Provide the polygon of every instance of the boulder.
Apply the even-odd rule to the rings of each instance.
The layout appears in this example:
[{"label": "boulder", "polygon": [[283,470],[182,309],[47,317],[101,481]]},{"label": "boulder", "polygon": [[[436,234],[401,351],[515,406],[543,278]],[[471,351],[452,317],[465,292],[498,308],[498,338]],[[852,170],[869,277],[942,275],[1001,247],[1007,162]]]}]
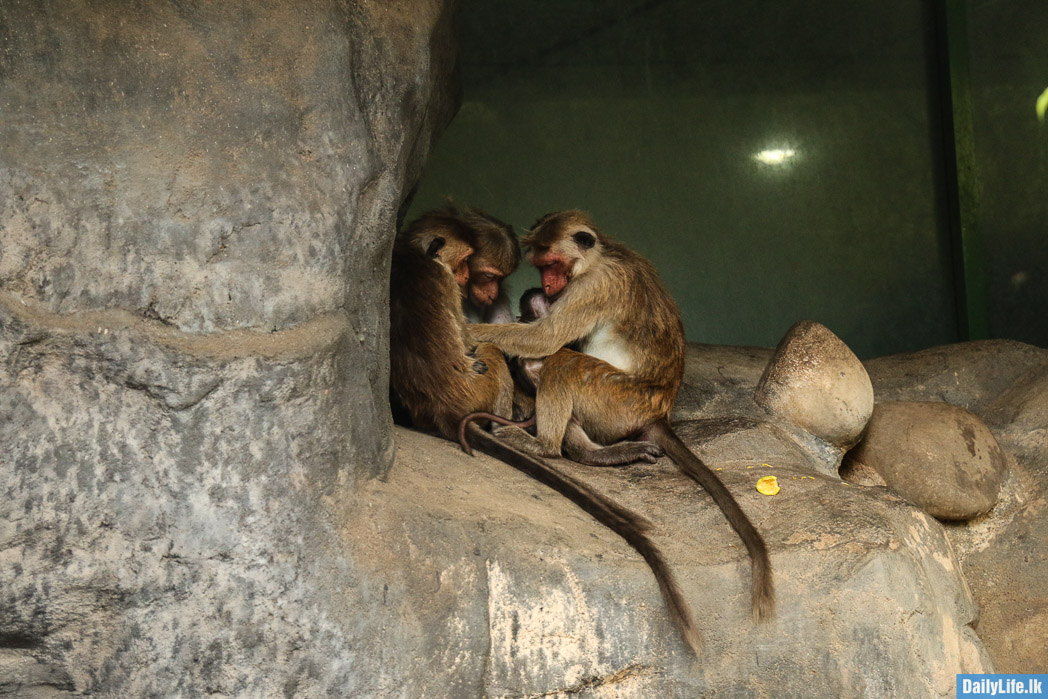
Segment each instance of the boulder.
[{"label": "boulder", "polygon": [[832,453],[830,465],[823,469],[829,475],[835,473],[842,453],[859,440],[873,409],[873,389],[865,369],[851,350],[825,326],[812,321],[802,321],[791,328],[782,339],[768,363],[755,389],[754,400],[771,416],[794,425],[826,445]]},{"label": "boulder", "polygon": [[949,520],[967,520],[987,512],[996,504],[1007,467],[1003,452],[992,434],[981,419],[966,409],[945,403],[896,401],[876,404],[867,432],[860,443],[845,456],[840,475],[846,480],[862,483],[876,473],[874,484],[884,485],[937,518]]},{"label": "boulder", "polygon": [[1008,465],[997,504],[988,514],[969,521],[944,524],[980,610],[979,632],[999,672],[1020,673],[1048,665],[1048,604],[1043,591],[1048,572],[1048,399],[1048,350],[1007,340],[962,343],[877,359],[866,362],[880,401],[924,400],[949,402],[969,409],[987,424],[1005,455]]}]

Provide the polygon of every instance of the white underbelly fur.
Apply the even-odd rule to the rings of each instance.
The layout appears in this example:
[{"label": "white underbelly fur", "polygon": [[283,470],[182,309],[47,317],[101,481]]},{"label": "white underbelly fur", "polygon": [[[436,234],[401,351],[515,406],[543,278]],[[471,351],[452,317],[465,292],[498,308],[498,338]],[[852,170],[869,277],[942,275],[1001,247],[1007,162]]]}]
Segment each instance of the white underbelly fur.
[{"label": "white underbelly fur", "polygon": [[631,372],[633,368],[633,362],[627,346],[613,330],[605,326],[598,328],[586,338],[582,345],[581,351],[609,363],[624,372]]}]

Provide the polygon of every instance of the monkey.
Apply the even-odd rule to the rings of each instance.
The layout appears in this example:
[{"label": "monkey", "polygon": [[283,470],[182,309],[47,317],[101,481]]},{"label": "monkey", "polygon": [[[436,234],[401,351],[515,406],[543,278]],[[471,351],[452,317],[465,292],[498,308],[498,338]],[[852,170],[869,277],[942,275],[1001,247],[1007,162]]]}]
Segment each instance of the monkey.
[{"label": "monkey", "polygon": [[[602,234],[583,211],[569,210],[548,214],[537,221],[522,242],[529,250],[525,258],[540,271],[542,287],[550,303],[546,315],[528,323],[470,325],[469,331],[476,341],[493,342],[511,357],[543,360],[529,373],[536,386],[537,438],[514,427],[500,429],[498,437],[514,448],[538,457],[558,457],[563,453],[581,463],[602,466],[628,463],[666,452],[683,473],[700,484],[714,499],[747,548],[752,564],[751,602],[755,621],[767,620],[774,612],[774,592],[770,562],[765,542],[722,482],[673,432],[668,416],[683,379],[685,347],[683,325],[679,310],[649,261],[624,245]],[[564,348],[574,342],[579,342],[579,352]]]},{"label": "monkey", "polygon": [[501,323],[514,321],[509,297],[504,288],[504,280],[516,270],[521,258],[519,242],[511,226],[477,209],[469,207],[463,207],[455,212],[473,233],[472,244],[475,250],[469,261],[470,278],[467,286],[463,308],[469,322]]},{"label": "monkey", "polygon": [[548,314],[552,302],[546,296],[542,288],[535,287],[527,290],[521,295],[519,302],[519,315],[517,321],[523,323],[532,323]]},{"label": "monkey", "polygon": [[[390,382],[392,390],[419,428],[434,430],[447,439],[454,439],[464,415],[483,410],[502,421],[513,393],[506,360],[492,343],[480,343],[473,347],[461,305],[460,284],[467,283],[461,270],[472,250],[467,226],[442,212],[430,213],[413,223],[393,248],[390,294]],[[469,424],[469,433],[480,449],[560,493],[626,541],[640,554],[652,571],[674,624],[696,656],[700,653],[700,637],[690,609],[665,558],[648,535],[651,524],[641,516],[544,461],[511,448],[475,424]]]},{"label": "monkey", "polygon": [[470,228],[446,210],[424,214],[395,242],[391,268],[390,304],[391,392],[415,427],[434,430],[447,437],[456,434],[461,410],[485,410],[501,416],[512,416],[513,384],[503,355],[493,344],[471,342],[461,308],[462,290],[469,281],[468,257],[473,253]]}]

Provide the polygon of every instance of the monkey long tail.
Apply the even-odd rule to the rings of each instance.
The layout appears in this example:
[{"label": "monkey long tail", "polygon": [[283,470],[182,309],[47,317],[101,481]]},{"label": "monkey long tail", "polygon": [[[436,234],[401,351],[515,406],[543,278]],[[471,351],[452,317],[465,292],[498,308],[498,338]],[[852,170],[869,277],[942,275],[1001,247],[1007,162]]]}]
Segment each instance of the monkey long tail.
[{"label": "monkey long tail", "polygon": [[681,471],[701,485],[711,496],[742,540],[748,550],[752,564],[752,608],[755,621],[767,620],[774,614],[775,600],[771,566],[765,542],[732,495],[719,479],[674,433],[668,421],[662,419],[647,430],[647,437],[664,449]]},{"label": "monkey long tail", "polygon": [[641,555],[653,572],[670,615],[684,640],[698,657],[702,648],[701,636],[694,623],[690,607],[684,597],[673,574],[661,552],[646,534],[651,525],[646,519],[542,460],[533,457],[516,450],[475,425],[469,425],[469,432],[478,448],[483,452],[512,466],[563,495],[622,538]]},{"label": "monkey long tail", "polygon": [[489,412],[480,411],[471,413],[463,417],[459,424],[459,443],[465,453],[472,456],[472,450],[467,437],[467,428],[474,420],[481,419],[488,419],[503,425],[524,428],[533,427],[536,423],[536,418],[534,415],[526,420],[520,421],[514,421]]}]

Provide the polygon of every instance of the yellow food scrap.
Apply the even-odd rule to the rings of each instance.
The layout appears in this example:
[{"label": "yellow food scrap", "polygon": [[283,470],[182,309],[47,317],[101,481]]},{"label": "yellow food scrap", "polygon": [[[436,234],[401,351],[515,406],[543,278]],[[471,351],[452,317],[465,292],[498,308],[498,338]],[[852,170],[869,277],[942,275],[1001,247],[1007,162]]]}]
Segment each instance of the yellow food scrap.
[{"label": "yellow food scrap", "polygon": [[1048,89],[1044,89],[1046,90],[1040,95],[1036,101],[1036,112],[1039,121],[1043,122],[1045,121],[1046,111],[1048,111]]},{"label": "yellow food scrap", "polygon": [[756,484],[757,491],[765,495],[776,495],[780,490],[776,476],[766,476],[759,479]]}]

